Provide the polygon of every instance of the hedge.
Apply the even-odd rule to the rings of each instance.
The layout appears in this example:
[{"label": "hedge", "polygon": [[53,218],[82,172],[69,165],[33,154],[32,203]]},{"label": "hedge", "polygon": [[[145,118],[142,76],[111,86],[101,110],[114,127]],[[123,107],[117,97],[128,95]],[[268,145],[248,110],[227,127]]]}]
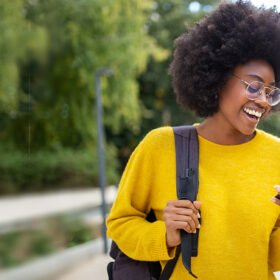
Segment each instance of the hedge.
[{"label": "hedge", "polygon": [[[0,147],[0,194],[8,194],[32,192],[54,190],[52,189],[74,188],[86,186],[98,186],[98,164],[96,152],[89,150],[85,150],[59,149],[55,151],[49,151],[45,150],[32,153],[24,152],[8,147]],[[116,184],[118,179],[117,170],[118,166],[118,162],[115,155],[116,153],[114,147],[110,146],[106,150],[106,175],[108,184]]]}]

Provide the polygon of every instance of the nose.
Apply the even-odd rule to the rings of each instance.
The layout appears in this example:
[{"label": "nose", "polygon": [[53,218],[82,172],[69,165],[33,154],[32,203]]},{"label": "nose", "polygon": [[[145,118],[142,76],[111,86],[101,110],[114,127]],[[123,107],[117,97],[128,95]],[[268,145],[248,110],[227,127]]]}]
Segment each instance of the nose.
[{"label": "nose", "polygon": [[266,93],[265,89],[264,88],[261,92],[261,93],[255,101],[255,103],[266,109],[270,109],[271,108],[271,104],[270,106],[267,100]]}]

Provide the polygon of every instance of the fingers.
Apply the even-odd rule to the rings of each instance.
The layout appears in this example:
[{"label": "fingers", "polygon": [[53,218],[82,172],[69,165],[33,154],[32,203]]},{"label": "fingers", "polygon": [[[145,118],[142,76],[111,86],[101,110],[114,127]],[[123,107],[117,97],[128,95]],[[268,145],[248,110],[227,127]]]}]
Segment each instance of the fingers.
[{"label": "fingers", "polygon": [[186,208],[191,209],[196,213],[198,213],[198,210],[191,201],[187,200],[171,200],[169,201],[168,201],[167,205],[170,205],[174,207],[181,208]]},{"label": "fingers", "polygon": [[274,187],[278,193],[277,197],[272,197],[271,201],[272,199],[272,203],[273,202],[278,205],[280,206],[280,186],[279,185],[275,185]]},{"label": "fingers", "polygon": [[[193,213],[195,212],[191,209],[180,209],[181,214],[173,214],[172,217],[174,221],[179,221],[188,222],[192,230],[193,231],[194,231],[198,228],[200,228],[199,219],[198,213]],[[179,210],[178,208],[177,211]]]},{"label": "fingers", "polygon": [[188,216],[182,215],[175,215],[173,221],[176,222],[182,222],[186,224],[185,227],[185,228],[189,229],[190,227],[191,232],[194,232],[198,226],[199,225],[198,221],[196,221],[195,217],[192,215]]},{"label": "fingers", "polygon": [[167,220],[166,225],[169,230],[184,230],[189,233],[194,233],[196,232],[196,228],[192,227],[195,225],[190,222],[180,221],[168,221]]},{"label": "fingers", "polygon": [[200,209],[201,205],[201,202],[199,201],[194,201],[194,203],[193,203],[196,208],[196,209]]},{"label": "fingers", "polygon": [[275,197],[272,198],[272,202],[274,202],[276,204],[280,206],[280,199],[279,199]]},{"label": "fingers", "polygon": [[164,210],[164,219],[168,228],[178,229],[182,229],[190,233],[192,233],[196,232],[196,229],[201,227],[198,218],[199,220],[200,215],[199,214],[198,209],[202,203],[198,202],[196,203],[197,209],[195,206],[191,201],[185,200],[174,200],[172,201],[168,201],[167,205]]},{"label": "fingers", "polygon": [[195,223],[198,224],[198,219],[200,216],[197,208],[193,205],[191,201],[186,201],[188,200],[183,201],[177,200],[178,201],[173,200],[175,201],[168,201],[167,205],[164,211],[167,215],[171,215],[173,219],[175,215],[190,216],[194,219]]},{"label": "fingers", "polygon": [[182,229],[188,232],[188,233],[192,233],[196,232],[196,229],[201,227],[200,226],[198,220],[195,221],[192,216],[176,215],[172,215],[168,216],[165,216],[165,221],[167,228],[175,230]]},{"label": "fingers", "polygon": [[198,212],[195,212],[195,211],[191,209],[181,208],[174,208],[173,210],[172,208],[172,213],[173,213],[179,216],[190,216],[194,218],[192,219],[197,219],[198,217]]},{"label": "fingers", "polygon": [[280,186],[279,185],[275,185],[274,187],[279,194],[280,194]]}]

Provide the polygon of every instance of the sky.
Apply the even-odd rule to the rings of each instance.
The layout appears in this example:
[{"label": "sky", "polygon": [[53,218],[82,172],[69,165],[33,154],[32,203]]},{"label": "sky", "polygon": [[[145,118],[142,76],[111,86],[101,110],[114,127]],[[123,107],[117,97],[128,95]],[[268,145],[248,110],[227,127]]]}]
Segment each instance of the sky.
[{"label": "sky", "polygon": [[280,0],[251,0],[252,3],[257,6],[261,6],[263,3],[265,6],[266,7],[271,7],[275,5],[277,6],[278,11],[280,11]]},{"label": "sky", "polygon": [[[264,5],[266,8],[273,7],[274,5],[276,6],[278,11],[280,12],[280,0],[251,0],[252,3],[256,6],[260,6]],[[194,12],[198,12],[200,10],[201,6],[199,2],[195,0],[196,1],[191,2],[189,6],[190,11]],[[210,10],[209,9],[208,12],[211,11],[211,5],[210,7],[209,6]],[[206,11],[208,11],[207,10],[203,10]]]}]

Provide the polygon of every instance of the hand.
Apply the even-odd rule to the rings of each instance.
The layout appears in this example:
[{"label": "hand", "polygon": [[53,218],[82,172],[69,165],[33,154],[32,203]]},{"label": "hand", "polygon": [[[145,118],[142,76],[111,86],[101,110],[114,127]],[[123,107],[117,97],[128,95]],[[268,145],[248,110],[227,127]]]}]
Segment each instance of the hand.
[{"label": "hand", "polygon": [[169,201],[164,209],[164,220],[166,227],[166,237],[167,247],[171,248],[179,245],[181,241],[180,236],[180,229],[184,230],[189,233],[196,233],[196,229],[200,227],[199,221],[200,215],[198,210],[201,206],[201,202],[197,201],[192,202],[188,200],[173,200]]},{"label": "hand", "polygon": [[[274,197],[273,196],[272,201],[280,206],[280,198],[279,198]],[[275,185],[274,187],[278,193],[278,196],[280,197],[280,186],[279,185]]]}]

